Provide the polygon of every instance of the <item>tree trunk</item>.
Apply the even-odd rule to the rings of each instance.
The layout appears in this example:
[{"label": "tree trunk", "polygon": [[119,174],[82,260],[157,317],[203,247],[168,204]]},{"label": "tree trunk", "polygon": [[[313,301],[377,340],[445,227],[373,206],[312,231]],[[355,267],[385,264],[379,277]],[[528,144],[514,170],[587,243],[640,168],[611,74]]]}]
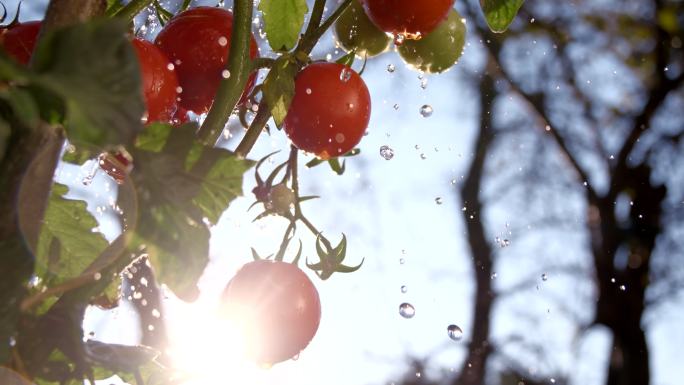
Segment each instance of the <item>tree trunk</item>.
[{"label": "tree trunk", "polygon": [[484,73],[480,89],[480,101],[481,113],[479,133],[475,145],[475,155],[462,188],[461,193],[466,209],[463,213],[466,226],[468,242],[471,251],[474,275],[476,282],[473,325],[468,348],[468,354],[457,377],[454,382],[455,385],[478,385],[483,383],[486,371],[486,364],[490,352],[489,339],[491,309],[495,298],[491,286],[491,277],[493,264],[491,247],[485,234],[482,212],[482,204],[479,196],[487,153],[493,138],[492,120],[490,110],[496,95],[492,76]]}]

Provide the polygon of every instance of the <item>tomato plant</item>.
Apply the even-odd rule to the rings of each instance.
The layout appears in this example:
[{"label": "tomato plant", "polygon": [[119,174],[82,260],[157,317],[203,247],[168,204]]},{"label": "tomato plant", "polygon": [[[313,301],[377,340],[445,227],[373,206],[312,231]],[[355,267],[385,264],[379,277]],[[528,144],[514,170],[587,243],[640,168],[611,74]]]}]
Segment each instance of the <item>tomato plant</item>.
[{"label": "tomato plant", "polygon": [[[182,90],[179,103],[181,107],[199,114],[207,112],[212,104],[221,78],[230,76],[225,69],[225,65],[230,48],[233,25],[233,14],[225,9],[212,7],[198,7],[182,12],[169,21],[156,38],[155,43],[169,58],[175,67]],[[250,57],[254,58],[259,54],[255,38],[250,36]],[[254,85],[256,74],[252,74],[249,79],[243,95],[243,100]]]},{"label": "tomato plant", "polygon": [[284,129],[290,139],[297,148],[314,154],[323,160],[350,152],[361,140],[369,122],[371,109],[370,95],[365,83],[359,75],[349,67],[336,63],[318,62],[307,66],[296,76],[294,96],[284,122]]},{"label": "tomato plant", "polygon": [[386,51],[390,44],[391,40],[389,36],[375,26],[368,18],[360,3],[356,0],[353,0],[351,4],[340,16],[335,25],[335,35],[340,46],[348,52],[354,50],[358,56],[362,57],[366,56],[371,57],[378,55]]},{"label": "tomato plant", "polygon": [[419,40],[407,40],[401,45],[397,49],[400,55],[405,62],[419,70],[428,73],[440,73],[452,67],[458,60],[462,54],[465,43],[465,34],[466,28],[461,16],[457,11],[452,9],[450,10],[447,18],[437,26],[437,28]]},{"label": "tomato plant", "polygon": [[314,285],[302,270],[290,263],[261,260],[245,264],[229,282],[222,296],[223,314],[234,322],[243,333],[245,338],[246,354],[258,364],[272,364],[292,358],[308,345],[318,329],[321,316],[321,307],[318,293]]},{"label": "tomato plant", "polygon": [[169,68],[170,61],[155,45],[145,40],[138,38],[133,38],[132,43],[138,58],[142,77],[143,89],[147,110],[147,121],[169,122],[173,119],[177,109],[177,102],[179,86],[177,77],[173,67]]},{"label": "tomato plant", "polygon": [[363,5],[365,10],[371,21],[377,25],[383,31],[395,34],[403,34],[408,38],[418,38],[425,35],[433,30],[441,21],[445,19],[449,10],[454,5],[454,0],[425,0],[421,1],[409,0],[360,0]]},{"label": "tomato plant", "polygon": [[[441,72],[453,58],[441,55],[443,34],[427,35],[445,18],[454,1],[346,0],[328,11],[325,0],[314,0],[311,11],[306,0],[259,0],[257,9],[253,0],[234,0],[233,12],[221,7],[189,7],[191,0],[179,4],[149,0],[114,1],[50,0],[44,20],[3,26],[0,42],[7,55],[0,55],[0,208],[5,218],[20,218],[0,227],[1,269],[8,272],[0,294],[4,313],[0,325],[0,345],[0,364],[36,383],[76,384],[117,374],[144,384],[143,375],[165,384],[175,377],[173,366],[161,368],[151,361],[169,361],[161,302],[160,281],[184,301],[194,301],[200,293],[197,284],[209,260],[210,230],[241,191],[245,173],[255,165],[255,201],[265,210],[254,219],[275,215],[289,222],[272,262],[261,260],[244,265],[223,292],[224,313],[239,325],[248,341],[246,353],[256,362],[272,364],[294,357],[312,340],[322,317],[318,291],[297,264],[303,251],[300,228],[313,234],[316,260],[306,259],[305,265],[324,281],[336,273],[353,273],[364,263],[346,264],[347,240],[344,232],[335,245],[305,216],[302,202],[320,197],[302,194],[299,183],[301,150],[317,156],[305,164],[312,168],[326,159],[336,173],[343,174],[346,158],[359,154],[357,147],[367,128],[371,112],[370,94],[362,77],[351,68],[355,55],[345,55],[335,63],[318,61],[317,43],[334,24],[340,45],[366,58],[384,52],[390,43],[386,32],[424,38],[425,47],[411,52],[412,43],[406,46],[405,60],[427,71]],[[117,305],[119,296],[129,294],[140,307],[142,346],[125,346],[83,339],[84,308],[97,304]],[[284,135],[267,127],[271,119],[292,142],[287,160],[274,166],[269,176],[262,179],[258,169],[273,153],[256,162],[246,158],[263,132]],[[236,107],[247,131],[233,152],[216,145]],[[94,162],[119,184],[100,191],[91,178],[80,178],[84,165]],[[486,0],[485,18],[504,30],[515,15]],[[107,206],[97,206],[97,213],[109,210],[118,235],[101,230],[89,199],[106,200]],[[258,20],[272,51],[260,58],[251,25]],[[140,21],[164,25],[153,44],[134,36],[143,30]],[[55,170],[80,170],[70,185],[56,183]],[[292,239],[299,241],[299,249],[292,265],[282,262]],[[257,69],[268,73],[262,84],[255,85]],[[207,115],[201,122],[191,121],[189,112]],[[447,37],[457,39],[447,19]],[[133,284],[145,286],[145,299]],[[141,276],[147,262],[155,268]],[[162,3],[179,6],[171,13]],[[147,110],[147,125],[140,120]],[[244,103],[248,94],[253,104]]]},{"label": "tomato plant", "polygon": [[[155,45],[140,38],[133,38],[132,43],[138,58],[142,80],[142,87],[147,109],[147,121],[169,122],[173,119],[177,109],[178,81],[173,67],[169,68],[170,61]],[[18,23],[10,26],[3,35],[2,46],[7,53],[21,63],[27,65],[34,50],[38,34],[43,21],[31,21],[24,23]]]}]

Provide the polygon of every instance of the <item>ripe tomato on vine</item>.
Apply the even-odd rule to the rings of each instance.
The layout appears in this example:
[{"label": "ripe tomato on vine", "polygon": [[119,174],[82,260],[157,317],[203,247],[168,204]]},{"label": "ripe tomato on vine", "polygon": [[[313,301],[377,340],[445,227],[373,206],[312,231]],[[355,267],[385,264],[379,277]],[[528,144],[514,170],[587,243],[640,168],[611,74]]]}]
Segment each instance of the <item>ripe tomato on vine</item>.
[{"label": "ripe tomato on vine", "polygon": [[345,154],[350,151],[359,143],[367,128],[370,117],[371,107],[370,94],[362,78],[349,67],[338,63],[316,62],[304,68],[296,77],[294,96],[284,122],[285,132],[297,148],[314,154],[322,159],[327,159]]},{"label": "ripe tomato on vine", "polygon": [[232,321],[242,333],[245,340],[246,355],[252,360],[260,364],[270,365],[292,358],[308,345],[316,333],[320,322],[321,308],[318,292],[309,278],[296,265],[284,262],[260,260],[245,264],[235,275],[225,288],[222,298],[222,314]]},{"label": "ripe tomato on vine", "polygon": [[[233,13],[221,8],[200,6],[180,13],[170,20],[156,37],[155,44],[167,55],[177,72],[180,86],[182,90],[179,103],[181,107],[199,114],[207,112],[212,104],[221,79],[230,76],[225,69],[231,41],[233,25]],[[255,38],[250,35],[250,58],[256,58],[258,54],[258,49]],[[256,77],[255,73],[250,76],[246,86],[242,101],[253,87]]]}]

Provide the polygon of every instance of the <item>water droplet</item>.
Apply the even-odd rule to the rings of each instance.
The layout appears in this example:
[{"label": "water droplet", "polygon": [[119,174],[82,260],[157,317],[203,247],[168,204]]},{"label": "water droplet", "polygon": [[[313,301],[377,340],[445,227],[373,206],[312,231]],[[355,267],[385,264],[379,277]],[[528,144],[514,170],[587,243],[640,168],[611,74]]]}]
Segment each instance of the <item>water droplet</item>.
[{"label": "water droplet", "polygon": [[224,79],[228,79],[230,76],[231,75],[229,70],[225,69],[224,69],[221,74]]},{"label": "water droplet", "polygon": [[421,153],[420,156],[421,159],[424,160],[427,158],[425,154],[423,153]]},{"label": "water droplet", "polygon": [[416,372],[415,375],[417,378],[421,378],[422,375],[421,372]]},{"label": "water droplet", "polygon": [[392,73],[395,71],[395,66],[392,64],[388,64],[387,67],[387,72]]},{"label": "water droplet", "polygon": [[441,197],[437,197],[435,198],[435,202],[438,206],[439,205],[443,204],[443,199]]},{"label": "water droplet", "polygon": [[431,116],[433,112],[433,108],[429,105],[423,105],[420,109],[420,114],[425,118],[429,117]]},{"label": "water droplet", "polygon": [[447,331],[449,338],[455,341],[459,341],[463,338],[463,333],[462,329],[458,326],[454,324],[452,324],[447,327]]},{"label": "water droplet", "polygon": [[498,276],[499,275],[495,272],[493,272],[490,277],[493,280],[497,278]]},{"label": "water droplet", "polygon": [[397,110],[399,109],[399,104],[397,103],[398,104],[394,104],[393,107],[396,111]]},{"label": "water droplet", "polygon": [[394,40],[394,44],[397,46],[401,46],[404,42],[406,38],[405,34],[399,33],[395,35]]},{"label": "water droplet", "polygon": [[406,293],[407,291],[407,286],[403,285],[400,287],[401,293]]},{"label": "water droplet", "polygon": [[340,73],[340,80],[343,82],[348,82],[352,75],[351,69],[345,67],[345,68],[342,69]]},{"label": "water droplet", "polygon": [[311,88],[307,88],[305,91],[307,95],[310,95],[312,93],[312,89]]},{"label": "water droplet", "polygon": [[399,307],[399,314],[403,317],[407,319],[414,317],[415,313],[415,308],[409,303],[402,303]]},{"label": "water droplet", "polygon": [[300,353],[295,354],[291,359],[294,361],[297,361],[300,357]]},{"label": "water droplet", "polygon": [[405,263],[405,259],[404,258],[400,258],[399,261],[399,263],[403,265]]},{"label": "water droplet", "polygon": [[624,285],[620,285],[619,287],[620,291],[626,291],[626,286]]},{"label": "water droplet", "polygon": [[173,63],[169,63],[167,64],[167,68],[169,71],[173,71],[174,69],[175,68]]},{"label": "water droplet", "polygon": [[383,145],[382,147],[381,145],[379,152],[382,157],[386,160],[391,160],[394,156],[394,150],[388,146],[387,145]]},{"label": "water droplet", "polygon": [[544,281],[547,281],[548,279],[548,277],[546,273],[544,273],[541,275],[541,279]]},{"label": "water droplet", "polygon": [[156,318],[160,318],[161,314],[158,309],[153,309],[151,312],[152,316]]},{"label": "water droplet", "polygon": [[14,347],[16,344],[16,339],[14,337],[10,336],[9,339],[9,346]]},{"label": "water droplet", "polygon": [[423,78],[422,80],[421,78],[420,86],[422,89],[426,89],[427,87],[428,82],[427,78]]},{"label": "water droplet", "polygon": [[96,272],[95,274],[94,272],[93,279],[96,281],[100,280],[102,277],[101,273],[100,272]]},{"label": "water droplet", "polygon": [[[556,382],[555,378],[550,378],[550,382],[553,384],[557,383]],[[534,20],[535,19],[531,20],[534,21]]]}]

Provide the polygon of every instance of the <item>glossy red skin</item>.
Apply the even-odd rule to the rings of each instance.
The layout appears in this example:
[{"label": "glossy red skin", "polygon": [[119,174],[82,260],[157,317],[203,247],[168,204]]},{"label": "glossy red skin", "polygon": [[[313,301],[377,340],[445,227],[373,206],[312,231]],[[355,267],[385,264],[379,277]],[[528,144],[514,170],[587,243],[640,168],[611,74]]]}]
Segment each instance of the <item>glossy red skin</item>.
[{"label": "glossy red skin", "polygon": [[[370,118],[371,106],[370,94],[362,78],[350,68],[341,64],[324,62],[317,62],[306,67],[297,76],[295,82],[295,93],[284,122],[285,132],[296,147],[304,151],[310,152],[322,159],[326,159],[347,153],[359,143],[365,132]],[[341,78],[342,70],[349,71],[349,78],[345,82]]]},{"label": "glossy red skin", "polygon": [[179,85],[175,70],[169,70],[168,66],[170,61],[159,48],[152,43],[139,38],[133,38],[132,44],[137,54],[142,75],[144,95],[148,116],[148,122],[156,121],[163,122],[171,122],[177,109],[177,99],[179,95],[177,89]]},{"label": "glossy red skin", "polygon": [[[212,105],[215,94],[222,79],[221,73],[225,68],[229,50],[233,23],[233,14],[223,8],[209,7],[196,7],[183,12],[171,19],[157,36],[155,43],[169,58],[176,68],[180,86],[183,90],[180,96],[180,106],[186,109],[199,114],[207,112]],[[246,96],[253,87],[256,79],[256,73],[252,73],[249,78],[241,102],[245,102]],[[251,35],[250,44],[250,57],[255,58],[258,54],[256,40]],[[220,45],[218,40],[224,36],[227,42],[224,46]]]},{"label": "glossy red skin", "polygon": [[319,295],[311,280],[296,266],[288,263],[261,260],[245,264],[230,281],[222,296],[224,315],[235,321],[245,337],[246,355],[258,364],[270,365],[293,358],[306,347],[314,336],[320,323],[321,309]]},{"label": "glossy red skin", "polygon": [[[165,122],[170,122],[174,116],[177,108],[177,92],[178,82],[175,72],[168,69],[169,59],[153,44],[138,38],[134,38],[132,44],[138,57],[143,85],[143,92],[148,113],[148,122],[158,121]],[[12,57],[22,64],[27,65],[33,52],[42,21],[32,21],[17,24],[8,28],[3,34],[2,45],[5,51]]]},{"label": "glossy red skin", "polygon": [[446,18],[448,12],[453,6],[455,0],[360,0],[365,10],[371,21],[383,31],[396,34],[401,33],[408,35],[410,37],[417,34],[424,35],[430,32],[442,21]]},{"label": "glossy red skin", "polygon": [[6,53],[22,64],[26,65],[29,63],[41,26],[41,21],[31,21],[23,23],[18,23],[9,27],[4,31],[2,41],[2,46]]}]

